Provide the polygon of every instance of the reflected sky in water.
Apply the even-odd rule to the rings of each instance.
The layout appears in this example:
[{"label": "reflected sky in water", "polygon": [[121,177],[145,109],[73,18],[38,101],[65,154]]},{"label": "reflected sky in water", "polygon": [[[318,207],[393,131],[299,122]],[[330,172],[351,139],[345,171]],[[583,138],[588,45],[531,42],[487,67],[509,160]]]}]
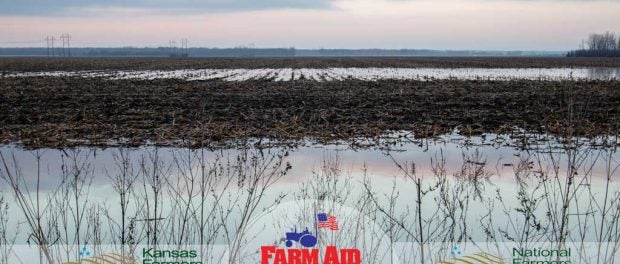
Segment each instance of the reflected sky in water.
[{"label": "reflected sky in water", "polygon": [[[409,142],[392,142],[380,147],[355,149],[347,145],[327,145],[309,144],[297,148],[285,149],[278,148],[251,150],[253,154],[267,156],[287,153],[284,159],[291,167],[287,174],[265,190],[265,195],[259,206],[259,213],[252,220],[254,224],[248,231],[253,238],[248,247],[272,243],[283,235],[276,230],[288,230],[303,219],[311,218],[312,205],[300,201],[309,201],[325,196],[334,198],[342,212],[342,224],[355,226],[356,213],[363,211],[368,204],[360,208],[360,201],[368,198],[368,191],[373,192],[379,207],[392,208],[394,213],[407,221],[414,221],[417,193],[414,179],[408,178],[401,168],[408,172],[415,163],[415,179],[420,178],[422,189],[427,191],[422,200],[421,212],[428,221],[425,225],[438,228],[456,228],[456,233],[468,231],[469,241],[487,241],[488,237],[480,225],[490,218],[498,225],[498,230],[515,218],[517,222],[523,215],[517,210],[523,206],[519,193],[524,190],[541,203],[532,213],[543,220],[548,211],[543,205],[544,201],[558,201],[558,196],[566,185],[569,158],[575,160],[575,196],[580,197],[569,208],[576,211],[605,200],[605,190],[611,204],[617,203],[617,196],[620,191],[619,172],[611,170],[620,164],[620,156],[613,148],[600,148],[585,144],[568,153],[556,141],[542,141],[525,149],[513,145],[515,138],[489,134],[482,137],[467,138],[456,135],[445,136],[436,140],[413,140]],[[37,168],[41,170],[41,189],[46,193],[55,190],[62,181],[63,160],[67,162],[74,155],[89,163],[92,176],[92,185],[88,191],[88,201],[109,208],[109,216],[118,217],[118,195],[111,186],[109,175],[119,171],[114,158],[119,153],[117,148],[97,149],[87,148],[59,150],[26,150],[13,146],[3,146],[0,150],[11,166],[14,156],[30,191],[35,189]],[[161,160],[170,170],[168,181],[177,183],[183,173],[174,165],[180,156],[191,154],[206,157],[207,164],[217,158],[221,160],[235,160],[243,151],[239,149],[211,150],[143,147],[128,150],[132,166],[138,172],[140,160],[157,151]],[[450,211],[458,212],[460,224],[445,222]],[[222,193],[235,193],[244,189],[233,182]],[[438,164],[444,164],[445,178],[439,177],[432,168]],[[22,214],[13,202],[10,211],[12,217]],[[163,199],[164,210],[173,204],[166,193]],[[429,239],[435,243],[449,239],[442,235]],[[10,191],[4,183],[0,189],[8,198]],[[587,241],[596,241],[595,232],[585,236]],[[239,216],[234,213],[227,223],[232,225]],[[446,201],[455,202],[455,208],[443,207]],[[37,153],[41,155],[40,167],[36,166],[35,158]],[[575,230],[579,227],[579,221],[574,221],[570,227]],[[291,212],[288,218],[274,212]],[[23,243],[26,239],[22,233],[17,243]],[[388,198],[396,192],[397,195],[391,203]],[[137,193],[142,191],[141,183],[136,186]],[[411,241],[406,238],[395,238],[401,242]],[[199,170],[199,164],[193,164],[193,170]],[[507,237],[499,237],[498,241],[507,241]],[[225,243],[224,239],[218,238],[216,243]],[[372,224],[382,225],[376,218]],[[512,230],[513,235],[520,234],[519,230]],[[544,182],[542,174],[549,178]],[[280,203],[274,204],[280,198]]]},{"label": "reflected sky in water", "polygon": [[100,77],[114,79],[168,79],[197,80],[212,80],[219,79],[227,81],[240,81],[264,79],[277,81],[304,80],[324,81],[352,79],[373,81],[393,79],[402,80],[419,80],[423,81],[435,79],[482,80],[545,80],[549,81],[572,80],[620,80],[620,68],[481,68],[374,68],[332,68],[316,69],[312,68],[244,69],[193,69],[171,70],[123,71],[83,71],[69,72],[63,71],[6,73],[6,77],[23,76],[62,76],[85,77]]},{"label": "reflected sky in water", "polygon": [[[275,152],[285,151],[289,154],[285,159],[292,167],[288,174],[277,183],[281,184],[298,183],[308,180],[322,165],[325,160],[338,159],[342,170],[351,175],[359,175],[365,171],[373,177],[390,178],[403,176],[397,164],[415,163],[418,176],[425,178],[434,176],[430,166],[431,161],[443,157],[446,161],[446,169],[451,172],[459,170],[466,159],[464,155],[479,152],[485,163],[485,169],[492,173],[494,181],[508,181],[514,174],[514,167],[521,158],[538,156],[545,157],[547,153],[563,154],[562,146],[551,138],[549,142],[534,142],[525,148],[513,144],[516,139],[507,135],[499,136],[487,133],[484,137],[465,137],[454,134],[435,139],[417,139],[399,142],[389,142],[382,146],[354,148],[345,143],[339,143],[326,145],[310,143],[295,148],[272,148]],[[45,189],[53,187],[61,183],[61,172],[63,161],[68,162],[73,155],[79,156],[81,160],[89,162],[95,185],[106,185],[109,179],[106,173],[114,172],[117,165],[114,158],[119,149],[114,147],[108,148],[89,148],[29,150],[18,147],[4,145],[0,149],[7,159],[15,158],[22,173],[31,188],[34,188],[37,169],[41,174],[41,188]],[[213,161],[215,157],[235,158],[242,151],[238,149],[198,150],[176,148],[139,147],[141,148],[126,148],[137,171],[140,160],[157,151],[163,162],[170,165],[174,162],[174,156],[191,154],[195,155],[203,155],[207,161]],[[596,177],[604,177],[605,169],[602,162],[595,162],[601,151],[613,152],[613,158],[620,158],[614,149],[601,150],[596,149],[586,152],[592,165],[592,174]],[[36,155],[40,156],[41,162],[38,168],[36,164]],[[566,161],[561,161],[560,169],[566,168]],[[590,148],[584,140],[584,149]],[[172,169],[172,175],[179,174]]]}]

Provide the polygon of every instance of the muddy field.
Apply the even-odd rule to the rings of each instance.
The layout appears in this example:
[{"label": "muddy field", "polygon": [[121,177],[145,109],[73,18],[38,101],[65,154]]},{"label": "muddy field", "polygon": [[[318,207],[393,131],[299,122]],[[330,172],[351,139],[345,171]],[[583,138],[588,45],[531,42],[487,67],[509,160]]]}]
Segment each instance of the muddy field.
[{"label": "muddy field", "polygon": [[337,58],[47,58],[43,57],[33,58],[6,57],[0,59],[0,72],[27,71],[68,71],[91,70],[163,70],[216,68],[220,69],[229,68],[322,68],[335,67],[397,67],[404,68],[423,67],[446,68],[527,68],[590,67],[620,67],[620,58],[567,58],[559,57],[555,58],[535,57],[401,57],[359,57]]},{"label": "muddy field", "polygon": [[204,146],[259,137],[286,140],[296,140],[309,137],[319,141],[326,141],[359,137],[377,138],[386,132],[397,130],[411,130],[419,137],[433,137],[460,128],[462,134],[473,135],[485,132],[510,133],[516,126],[534,132],[582,136],[614,135],[618,133],[620,121],[620,81],[559,81],[553,82],[518,80],[508,81],[464,81],[457,80],[417,81],[359,81],[353,80],[318,82],[301,80],[285,82],[258,80],[240,82],[159,80],[111,80],[96,78],[43,77],[22,77],[17,78],[0,78],[0,140],[4,143],[20,142],[28,147],[58,147],[72,145],[105,145],[118,141],[134,146],[149,142],[161,145],[181,145],[180,141],[190,142],[195,146]]}]

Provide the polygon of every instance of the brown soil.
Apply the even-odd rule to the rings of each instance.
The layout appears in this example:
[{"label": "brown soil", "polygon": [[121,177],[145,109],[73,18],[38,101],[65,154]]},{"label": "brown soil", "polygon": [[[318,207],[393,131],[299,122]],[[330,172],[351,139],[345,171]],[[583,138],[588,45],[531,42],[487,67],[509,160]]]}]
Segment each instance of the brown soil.
[{"label": "brown soil", "polygon": [[533,57],[408,57],[395,57],[391,58],[381,57],[316,58],[39,58],[15,58],[0,58],[0,72],[15,71],[51,71],[104,70],[139,70],[158,69],[162,70],[208,68],[280,68],[284,67],[301,68],[352,67],[449,67],[453,68],[470,67],[495,68],[519,68],[536,67],[541,68],[564,67],[620,67],[620,58],[593,58]]},{"label": "brown soil", "polygon": [[311,81],[273,82],[260,80],[243,82],[158,80],[109,80],[89,78],[43,77],[0,78],[0,141],[4,143],[20,142],[27,147],[59,147],[75,145],[106,145],[111,140],[127,139],[126,144],[136,146],[150,141],[160,145],[179,145],[178,140],[187,140],[197,146],[205,146],[257,137],[293,140],[309,137],[319,141],[365,137],[375,138],[391,130],[411,130],[419,137],[433,137],[460,127],[463,134],[473,135],[485,132],[509,133],[516,126],[535,132],[582,136],[614,135],[618,133],[620,121],[620,81],[574,81],[554,82],[532,81],[465,81],[447,80],[426,82],[416,81],[343,81],[315,82]]}]

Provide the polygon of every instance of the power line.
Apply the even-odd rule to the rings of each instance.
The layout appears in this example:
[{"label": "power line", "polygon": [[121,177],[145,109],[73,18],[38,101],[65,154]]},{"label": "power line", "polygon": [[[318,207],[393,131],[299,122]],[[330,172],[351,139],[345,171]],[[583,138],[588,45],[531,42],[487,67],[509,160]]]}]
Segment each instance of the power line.
[{"label": "power line", "polygon": [[66,43],[65,34],[62,34],[60,37],[60,38],[62,41],[62,46],[61,53],[64,58],[65,54],[65,45]]},{"label": "power line", "polygon": [[54,45],[55,37],[51,36],[47,36],[45,39],[47,46],[47,56],[54,56]]},{"label": "power line", "polygon": [[68,56],[71,56],[71,47],[70,45],[71,37],[68,33],[67,36],[67,44],[68,52]]},{"label": "power line", "polygon": [[189,42],[187,38],[183,38],[182,40],[181,38],[181,56],[184,57],[188,57],[188,42]]},{"label": "power line", "polygon": [[176,56],[176,41],[172,40],[169,41],[170,49],[170,56]]},{"label": "power line", "polygon": [[67,33],[63,34],[59,37],[62,39],[63,46],[62,47],[62,56],[71,56],[70,45],[71,36]]}]

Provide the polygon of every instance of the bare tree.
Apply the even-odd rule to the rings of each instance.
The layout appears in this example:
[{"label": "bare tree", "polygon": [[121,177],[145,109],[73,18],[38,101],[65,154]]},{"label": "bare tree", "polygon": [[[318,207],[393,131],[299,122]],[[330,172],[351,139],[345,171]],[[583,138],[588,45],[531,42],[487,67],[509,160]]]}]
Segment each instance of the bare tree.
[{"label": "bare tree", "polygon": [[[243,263],[245,256],[241,255],[243,249],[252,237],[247,237],[247,230],[252,226],[254,217],[259,211],[266,195],[266,191],[280,179],[287,174],[291,167],[290,163],[285,159],[288,155],[288,151],[277,151],[273,154],[271,149],[266,151],[261,150],[251,151],[244,149],[238,156],[232,168],[236,174],[237,180],[237,186],[241,191],[234,200],[234,208],[237,208],[238,217],[233,226],[223,228],[224,234],[230,248],[230,263]],[[280,203],[283,196],[279,196],[270,204],[265,205],[264,208],[268,208]]]},{"label": "bare tree", "polygon": [[583,41],[579,50],[572,51],[568,53],[568,57],[575,56],[620,56],[620,39],[615,34],[610,32],[599,34],[594,33],[589,35],[587,39]]},{"label": "bare tree", "polygon": [[146,224],[147,244],[155,246],[160,242],[159,237],[159,231],[162,227],[163,216],[162,203],[162,196],[164,189],[164,182],[169,174],[169,166],[166,166],[163,161],[157,148],[156,149],[142,156],[140,163],[141,174],[143,175],[143,179],[142,184],[143,188],[142,197],[144,206],[144,210],[142,210],[143,220]]},{"label": "bare tree", "polygon": [[17,236],[19,232],[19,226],[13,230],[12,236],[9,235],[7,231],[9,228],[9,216],[8,212],[9,208],[9,205],[4,196],[0,192],[0,264],[8,264],[10,257],[13,253],[13,246],[15,243]]},{"label": "bare tree", "polygon": [[120,223],[117,223],[120,235],[120,243],[123,251],[128,243],[131,242],[128,234],[130,225],[127,221],[131,219],[135,220],[135,215],[129,218],[129,214],[128,209],[134,185],[140,174],[135,171],[131,162],[131,154],[129,150],[121,148],[112,155],[116,166],[116,172],[112,173],[106,170],[106,174],[110,180],[113,188],[119,196],[120,216]]},{"label": "bare tree", "polygon": [[80,149],[67,149],[62,151],[61,159],[63,164],[61,168],[62,174],[61,195],[57,197],[57,202],[62,209],[62,213],[59,215],[60,223],[63,233],[62,241],[67,246],[65,250],[67,255],[74,254],[73,258],[79,258],[80,256],[69,245],[81,245],[86,243],[85,235],[87,230],[83,226],[86,222],[89,205],[89,191],[92,184],[94,170],[92,165],[93,151]]},{"label": "bare tree", "polygon": [[[35,155],[36,160],[37,172],[36,178],[37,182],[37,189],[32,193],[29,189],[15,156],[8,160],[1,151],[0,154],[0,159],[2,167],[0,170],[0,178],[7,182],[15,198],[18,207],[22,213],[26,224],[29,228],[29,232],[28,241],[34,241],[40,252],[40,258],[45,260],[48,263],[54,263],[54,258],[50,246],[60,239],[56,214],[60,209],[53,206],[45,206],[39,194],[41,193],[40,188],[41,171],[40,168],[41,154],[38,150]],[[47,199],[48,201],[53,199]]]}]

